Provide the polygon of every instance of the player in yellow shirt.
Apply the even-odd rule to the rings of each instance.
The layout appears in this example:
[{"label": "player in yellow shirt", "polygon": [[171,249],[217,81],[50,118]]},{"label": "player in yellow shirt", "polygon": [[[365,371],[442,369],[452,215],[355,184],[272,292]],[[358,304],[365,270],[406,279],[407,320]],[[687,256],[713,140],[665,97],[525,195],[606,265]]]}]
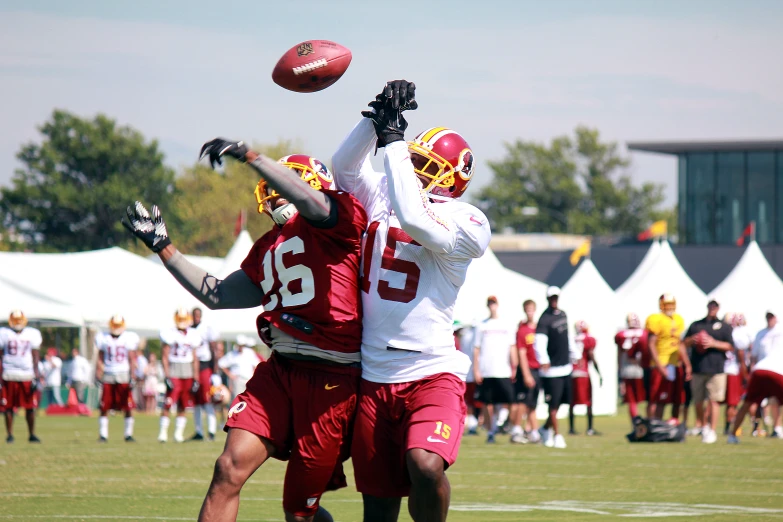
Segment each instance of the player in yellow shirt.
[{"label": "player in yellow shirt", "polygon": [[651,365],[649,383],[648,417],[662,419],[665,404],[672,404],[672,419],[678,419],[680,406],[684,401],[684,382],[691,379],[691,365],[684,345],[681,340],[685,327],[683,318],[676,312],[676,300],[672,294],[662,294],[659,299],[660,312],[648,317],[645,326],[649,333],[648,345],[651,356]]}]

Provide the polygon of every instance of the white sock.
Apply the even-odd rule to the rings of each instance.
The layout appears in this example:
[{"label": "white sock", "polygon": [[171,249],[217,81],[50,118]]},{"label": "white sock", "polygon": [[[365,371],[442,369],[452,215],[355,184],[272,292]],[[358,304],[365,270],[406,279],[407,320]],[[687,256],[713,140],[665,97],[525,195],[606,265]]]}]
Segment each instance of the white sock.
[{"label": "white sock", "polygon": [[184,416],[177,416],[175,423],[175,431],[174,438],[179,441],[184,440],[184,433],[186,426],[187,422],[187,418]]},{"label": "white sock", "polygon": [[125,420],[125,431],[124,436],[127,437],[132,437],[133,433],[134,423],[134,418],[132,417],[126,417]]},{"label": "white sock", "polygon": [[207,418],[208,433],[214,435],[217,430],[217,420],[215,412],[214,404],[207,404],[205,407]]},{"label": "white sock", "polygon": [[517,425],[513,426],[511,431],[511,435],[521,435],[523,432],[522,428],[520,425]]},{"label": "white sock", "polygon": [[467,416],[466,422],[466,426],[468,430],[475,430],[478,426],[478,420],[475,415],[471,415],[473,414]]},{"label": "white sock", "polygon": [[109,424],[107,416],[100,416],[99,419],[99,436],[104,438],[108,438],[108,424]]},{"label": "white sock", "polygon": [[170,423],[170,418],[167,416],[161,416],[160,421],[160,428],[159,439],[164,440],[168,440],[168,430]]},{"label": "white sock", "polygon": [[203,436],[202,417],[202,411],[203,407],[199,405],[194,406],[194,412],[193,416],[194,420],[195,433]]},{"label": "white sock", "polygon": [[504,407],[499,410],[497,417],[497,424],[502,426],[508,420],[509,416],[509,409],[505,407]]}]

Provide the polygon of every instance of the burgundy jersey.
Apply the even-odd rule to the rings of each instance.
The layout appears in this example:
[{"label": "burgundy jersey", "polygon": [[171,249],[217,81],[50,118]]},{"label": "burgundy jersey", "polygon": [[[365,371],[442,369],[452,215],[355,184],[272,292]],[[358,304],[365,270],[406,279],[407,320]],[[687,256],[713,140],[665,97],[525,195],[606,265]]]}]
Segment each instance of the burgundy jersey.
[{"label": "burgundy jersey", "polygon": [[338,217],[336,226],[329,228],[318,228],[297,213],[282,227],[277,226],[259,238],[240,267],[264,293],[262,304],[265,310],[258,317],[259,334],[268,322],[296,339],[324,350],[343,353],[359,353],[361,344],[361,304],[359,292],[359,272],[362,235],[367,226],[367,215],[358,200],[346,193],[329,191],[328,195],[337,207]]},{"label": "burgundy jersey", "polygon": [[634,360],[644,368],[648,368],[651,364],[651,357],[648,347],[648,338],[649,332],[643,328],[633,329],[626,329],[617,333],[615,337],[615,342],[621,352],[625,351],[629,359]]},{"label": "burgundy jersey", "polygon": [[582,357],[574,366],[572,377],[581,377],[588,376],[588,369],[589,355],[596,346],[596,339],[588,334],[580,334],[576,336],[575,342],[582,347]]},{"label": "burgundy jersey", "polygon": [[527,323],[521,323],[519,325],[516,337],[516,344],[518,349],[525,348],[526,350],[526,355],[529,367],[531,369],[540,369],[540,364],[537,359],[535,351],[535,340],[536,328],[531,326]]}]

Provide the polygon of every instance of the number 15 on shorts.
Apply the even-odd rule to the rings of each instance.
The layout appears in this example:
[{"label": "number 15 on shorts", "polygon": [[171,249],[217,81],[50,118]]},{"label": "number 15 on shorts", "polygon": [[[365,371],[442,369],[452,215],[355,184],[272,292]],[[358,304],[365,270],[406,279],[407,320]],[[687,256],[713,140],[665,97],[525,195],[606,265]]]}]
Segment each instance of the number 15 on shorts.
[{"label": "number 15 on shorts", "polygon": [[444,439],[448,440],[450,437],[451,427],[439,421],[440,422],[436,422],[436,427],[434,431],[434,435],[440,435]]}]

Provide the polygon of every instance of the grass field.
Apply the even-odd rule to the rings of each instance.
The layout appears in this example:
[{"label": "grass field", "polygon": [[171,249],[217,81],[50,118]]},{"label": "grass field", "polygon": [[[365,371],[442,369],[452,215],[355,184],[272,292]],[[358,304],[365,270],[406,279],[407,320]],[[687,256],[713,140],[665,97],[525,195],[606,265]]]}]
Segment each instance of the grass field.
[{"label": "grass field", "polygon": [[[696,517],[719,521],[783,519],[783,440],[743,438],[740,446],[727,446],[723,437],[710,447],[691,437],[686,444],[629,444],[622,438],[627,429],[627,417],[597,418],[597,427],[605,434],[600,437],[571,437],[565,450],[547,449],[539,445],[514,446],[503,436],[495,446],[485,445],[483,437],[464,437],[458,462],[448,473],[453,488],[450,521],[587,520],[596,521],[628,516],[662,517],[668,520],[692,520]],[[118,415],[110,420],[110,443],[97,445],[97,419],[39,417],[37,430],[44,443],[40,446],[28,445],[23,419],[17,418],[16,444],[0,446],[0,520],[194,520],[210,479],[213,461],[222,449],[223,434],[216,443],[157,444],[157,418],[141,416],[136,420],[136,445],[122,442],[122,418]],[[280,520],[283,464],[272,460],[253,476],[243,491],[239,520]],[[361,520],[361,497],[355,492],[349,463],[349,488],[326,495],[323,503],[339,521]],[[410,520],[404,505],[401,520]]]}]

